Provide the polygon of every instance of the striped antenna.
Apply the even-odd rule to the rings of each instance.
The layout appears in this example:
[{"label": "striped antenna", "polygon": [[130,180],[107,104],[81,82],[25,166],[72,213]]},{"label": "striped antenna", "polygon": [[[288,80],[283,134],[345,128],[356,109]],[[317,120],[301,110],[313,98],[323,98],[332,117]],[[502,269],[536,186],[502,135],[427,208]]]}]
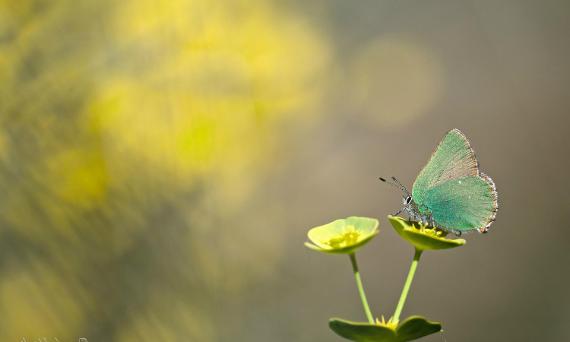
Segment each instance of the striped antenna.
[{"label": "striped antenna", "polygon": [[380,177],[379,178],[380,180],[399,189],[405,193],[407,197],[408,196],[412,196],[411,195],[405,186],[393,176],[391,177],[392,181],[392,182],[385,179],[386,178]]}]

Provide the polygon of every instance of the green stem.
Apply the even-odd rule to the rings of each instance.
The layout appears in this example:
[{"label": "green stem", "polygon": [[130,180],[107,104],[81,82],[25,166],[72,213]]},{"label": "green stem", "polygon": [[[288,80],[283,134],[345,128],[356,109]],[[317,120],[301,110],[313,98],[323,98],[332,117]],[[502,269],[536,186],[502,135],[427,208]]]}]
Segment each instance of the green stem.
[{"label": "green stem", "polygon": [[353,270],[359,293],[365,313],[370,324],[374,324],[374,320],[368,304],[362,283],[362,281],[359,272],[355,254],[351,253],[349,256],[351,261]]},{"label": "green stem", "polygon": [[393,323],[398,323],[400,315],[402,311],[409,291],[420,259],[423,250],[416,249],[413,260],[411,264],[409,272],[402,291],[401,295],[394,314],[393,319]]}]

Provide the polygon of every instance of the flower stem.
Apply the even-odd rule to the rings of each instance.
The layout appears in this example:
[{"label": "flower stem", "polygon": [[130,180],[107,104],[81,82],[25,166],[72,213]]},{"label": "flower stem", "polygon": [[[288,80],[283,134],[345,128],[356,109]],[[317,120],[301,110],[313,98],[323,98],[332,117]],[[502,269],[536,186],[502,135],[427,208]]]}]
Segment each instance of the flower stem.
[{"label": "flower stem", "polygon": [[394,314],[393,319],[393,323],[398,323],[400,315],[402,311],[409,291],[420,259],[423,250],[416,249],[413,260],[411,264],[409,272],[402,291],[401,295]]},{"label": "flower stem", "polygon": [[362,303],[365,313],[370,324],[374,324],[374,320],[367,301],[362,282],[359,272],[355,254],[351,253],[349,254],[357,286]]}]

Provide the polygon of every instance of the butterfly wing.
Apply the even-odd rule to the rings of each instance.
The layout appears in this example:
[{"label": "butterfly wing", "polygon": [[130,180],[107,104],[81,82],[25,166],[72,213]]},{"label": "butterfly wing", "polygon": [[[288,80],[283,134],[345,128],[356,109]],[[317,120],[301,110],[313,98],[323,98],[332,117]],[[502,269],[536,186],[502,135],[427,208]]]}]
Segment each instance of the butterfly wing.
[{"label": "butterfly wing", "polygon": [[425,194],[425,205],[431,213],[432,216],[438,227],[458,233],[467,232],[475,230],[482,232],[486,232],[495,218],[498,207],[497,192],[494,183],[491,178],[482,173],[477,176],[468,176],[445,181],[440,183],[433,187],[428,189]]},{"label": "butterfly wing", "polygon": [[475,154],[466,137],[459,129],[453,129],[446,134],[433,153],[430,159],[418,175],[413,185],[412,196],[415,202],[421,207],[426,201],[427,191],[447,181],[458,178],[479,175],[478,164]]},{"label": "butterfly wing", "polygon": [[497,196],[495,185],[491,178],[479,171],[477,159],[465,135],[459,129],[453,129],[446,134],[434,152],[426,165],[415,180],[412,191],[412,197],[421,214],[430,213],[438,227],[455,232],[465,232],[475,230],[483,232],[487,231],[490,225],[494,221],[498,207]]}]

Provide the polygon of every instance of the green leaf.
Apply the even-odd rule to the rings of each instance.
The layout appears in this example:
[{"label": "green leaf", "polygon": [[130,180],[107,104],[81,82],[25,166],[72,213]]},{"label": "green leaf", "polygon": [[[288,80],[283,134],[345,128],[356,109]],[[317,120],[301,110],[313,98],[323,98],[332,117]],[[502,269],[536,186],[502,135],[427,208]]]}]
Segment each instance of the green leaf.
[{"label": "green leaf", "polygon": [[336,220],[327,224],[310,229],[308,233],[309,242],[305,242],[305,246],[314,250],[327,253],[346,254],[352,253],[357,249],[365,244],[373,238],[379,233],[378,226],[378,220],[372,218],[362,217],[354,217]]},{"label": "green leaf", "polygon": [[439,230],[430,227],[422,226],[419,223],[407,221],[403,218],[389,215],[388,218],[393,227],[398,234],[407,241],[411,243],[416,249],[424,251],[425,250],[436,250],[447,249],[462,246],[467,242],[463,239],[450,239],[445,237],[445,233]]},{"label": "green leaf", "polygon": [[397,342],[396,331],[393,329],[384,325],[373,324],[361,322],[354,322],[337,318],[332,318],[329,322],[329,327],[340,336],[352,341],[365,342],[372,342],[376,341],[381,342]]},{"label": "green leaf", "polygon": [[397,334],[399,342],[411,341],[440,331],[442,327],[440,323],[434,322],[429,321],[423,317],[419,316],[411,316],[401,322],[397,329]]},{"label": "green leaf", "polygon": [[412,341],[431,334],[441,331],[441,324],[437,322],[432,322],[420,316],[411,316],[400,323],[395,329],[387,325],[381,324],[372,324],[361,322],[354,322],[337,318],[330,319],[329,324],[330,328],[338,335],[352,341],[363,342],[403,342]]}]

